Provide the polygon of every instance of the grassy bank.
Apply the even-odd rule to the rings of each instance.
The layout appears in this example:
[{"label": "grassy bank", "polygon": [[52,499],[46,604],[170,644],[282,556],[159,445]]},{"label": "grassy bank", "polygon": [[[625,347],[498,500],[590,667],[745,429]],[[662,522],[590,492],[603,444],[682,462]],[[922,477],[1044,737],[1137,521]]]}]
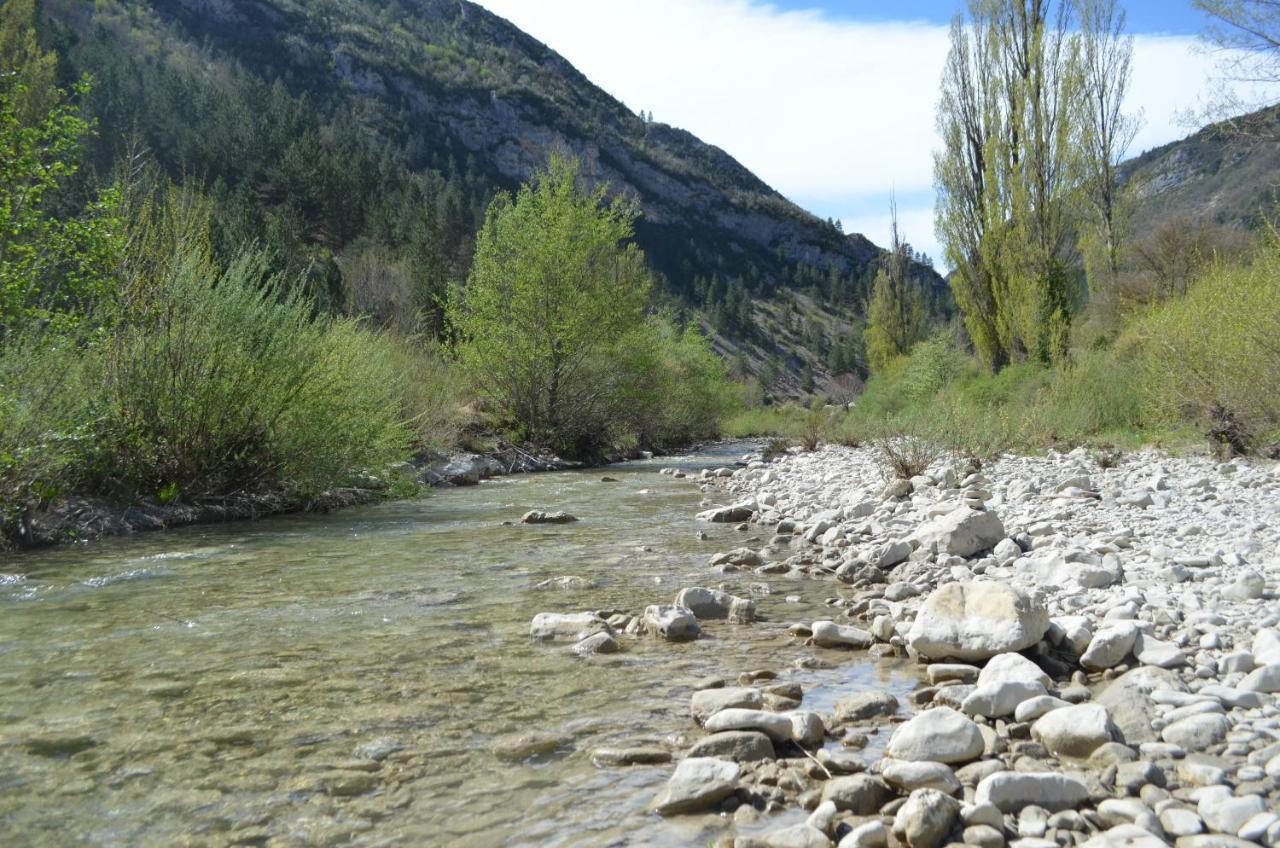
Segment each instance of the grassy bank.
[{"label": "grassy bank", "polygon": [[1179,447],[1208,444],[1225,453],[1269,453],[1280,440],[1280,268],[1280,243],[1270,237],[1254,255],[1210,266],[1182,297],[1080,323],[1071,355],[1051,365],[1023,361],[993,373],[980,365],[951,332],[942,332],[922,342],[869,379],[865,391],[851,408],[795,405],[746,409],[729,418],[724,427],[729,434],[780,436],[798,442],[820,439],[852,445],[898,434],[915,435],[945,447],[982,456],[1008,450],[1038,450],[1088,444],[1129,448],[1144,445]]}]

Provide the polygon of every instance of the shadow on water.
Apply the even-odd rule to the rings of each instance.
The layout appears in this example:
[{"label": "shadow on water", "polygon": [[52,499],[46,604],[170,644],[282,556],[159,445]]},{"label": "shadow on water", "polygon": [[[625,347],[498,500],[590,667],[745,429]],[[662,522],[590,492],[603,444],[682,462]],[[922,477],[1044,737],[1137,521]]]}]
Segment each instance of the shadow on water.
[{"label": "shadow on water", "polygon": [[[646,810],[671,766],[598,769],[589,760],[594,747],[661,742],[692,727],[686,710],[693,680],[768,667],[806,687],[805,707],[826,710],[840,695],[871,687],[902,693],[916,685],[909,669],[821,651],[835,669],[796,671],[795,660],[814,653],[784,636],[789,622],[823,617],[831,583],[709,571],[711,553],[765,539],[693,520],[702,496],[693,482],[656,473],[666,465],[697,470],[731,463],[747,446],[720,445],[688,456],[629,463],[599,470],[505,478],[415,501],[372,505],[323,516],[287,516],[249,524],[189,528],[0,560],[0,843],[15,845],[467,845],[575,846],[704,844],[727,826],[713,815],[663,821]],[[720,585],[755,598],[765,620],[747,627],[709,622],[705,638],[683,646],[628,640],[626,653],[584,661],[560,645],[533,644],[528,623],[538,611],[631,610],[670,600],[684,585]],[[503,526],[534,508],[568,510],[582,521],[555,527]],[[592,588],[539,590],[538,582],[563,575],[584,577]]]}]

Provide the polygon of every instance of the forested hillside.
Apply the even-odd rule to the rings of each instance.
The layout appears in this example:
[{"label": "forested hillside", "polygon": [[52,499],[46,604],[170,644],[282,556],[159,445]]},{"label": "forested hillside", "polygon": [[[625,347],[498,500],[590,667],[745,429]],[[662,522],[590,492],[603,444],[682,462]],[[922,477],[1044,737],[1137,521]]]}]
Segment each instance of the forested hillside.
[{"label": "forested hillside", "polygon": [[[93,173],[110,175],[124,163],[155,159],[171,177],[201,183],[214,202],[214,245],[225,254],[252,239],[271,251],[284,271],[304,276],[311,294],[325,309],[373,316],[386,326],[441,332],[446,291],[466,277],[477,228],[494,191],[514,188],[559,149],[584,159],[586,179],[638,198],[643,212],[635,233],[658,277],[665,300],[698,310],[725,355],[783,391],[799,392],[825,373],[864,373],[860,317],[885,253],[860,235],[847,235],[795,206],[724,153],[684,131],[644,119],[590,83],[563,58],[498,17],[460,0],[250,0],[234,3],[205,0],[46,0],[43,41],[59,53],[64,84],[88,72],[96,81],[86,104],[99,129],[89,147]],[[911,273],[933,313],[946,312],[950,295],[933,269],[915,264]]]}]

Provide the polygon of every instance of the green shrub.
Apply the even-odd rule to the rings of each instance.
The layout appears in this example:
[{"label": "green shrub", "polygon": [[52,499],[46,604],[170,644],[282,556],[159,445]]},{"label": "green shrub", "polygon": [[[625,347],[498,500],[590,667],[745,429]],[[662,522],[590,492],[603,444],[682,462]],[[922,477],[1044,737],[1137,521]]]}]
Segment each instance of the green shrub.
[{"label": "green shrub", "polygon": [[1213,266],[1181,299],[1172,300],[1152,310],[1134,329],[1144,349],[1140,362],[1146,404],[1152,416],[1166,427],[1190,420],[1239,451],[1274,439],[1280,427],[1280,302],[1280,241],[1274,236],[1250,264]]},{"label": "green shrub", "polygon": [[23,514],[73,490],[81,480],[83,458],[90,442],[92,417],[91,383],[83,378],[84,360],[73,339],[53,334],[11,336],[0,349],[0,532],[12,526]]},{"label": "green shrub", "polygon": [[124,324],[97,349],[105,410],[99,423],[92,471],[100,489],[146,494],[176,485],[180,494],[194,498],[268,486],[286,486],[305,496],[346,481],[353,472],[379,468],[404,456],[409,434],[401,419],[403,376],[396,372],[396,353],[385,337],[362,329],[354,321],[314,319],[310,302],[282,291],[278,280],[266,276],[264,257],[248,252],[221,274],[210,274],[199,262],[179,264],[157,297],[155,313],[147,320]]}]

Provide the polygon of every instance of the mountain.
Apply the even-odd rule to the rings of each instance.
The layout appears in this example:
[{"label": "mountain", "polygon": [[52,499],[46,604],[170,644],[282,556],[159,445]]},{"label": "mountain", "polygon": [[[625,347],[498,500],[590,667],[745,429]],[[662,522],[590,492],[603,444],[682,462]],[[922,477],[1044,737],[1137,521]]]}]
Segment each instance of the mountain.
[{"label": "mountain", "polygon": [[1137,196],[1132,229],[1138,236],[1155,231],[1165,222],[1193,221],[1254,230],[1272,217],[1280,185],[1280,106],[1273,106],[1238,118],[1208,126],[1190,136],[1149,151],[1123,164],[1121,178],[1133,185]]},{"label": "mountain", "polygon": [[[284,269],[305,276],[321,304],[402,321],[408,302],[438,328],[438,299],[466,273],[473,235],[494,192],[513,189],[559,149],[581,157],[587,178],[638,198],[644,213],[636,232],[671,304],[697,313],[739,368],[766,377],[781,394],[798,394],[809,375],[860,370],[861,312],[884,252],[860,235],[847,235],[790,202],[727,154],[680,129],[646,120],[593,84],[561,56],[506,21],[463,0],[64,0],[45,0],[46,41],[59,52],[67,79],[92,73],[96,85],[87,105],[101,125],[91,156],[100,173],[142,152],[174,177],[200,180],[217,205],[216,234],[226,249],[250,239],[264,242],[280,256]],[[931,268],[917,264],[913,274],[937,314],[949,310],[947,285]]]}]

